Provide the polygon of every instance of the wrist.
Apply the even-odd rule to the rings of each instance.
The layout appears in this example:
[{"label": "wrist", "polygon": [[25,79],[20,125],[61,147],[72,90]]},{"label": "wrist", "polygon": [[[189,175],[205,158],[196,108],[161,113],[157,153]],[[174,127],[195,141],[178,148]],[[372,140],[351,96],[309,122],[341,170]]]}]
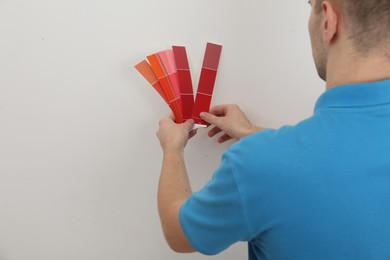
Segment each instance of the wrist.
[{"label": "wrist", "polygon": [[265,130],[265,128],[260,127],[253,125],[252,126],[253,130],[252,134],[258,132],[263,131],[261,130]]},{"label": "wrist", "polygon": [[176,155],[180,154],[184,154],[184,148],[178,147],[164,147],[163,150],[163,154],[165,155],[172,154],[176,154]]},{"label": "wrist", "polygon": [[256,126],[252,124],[246,129],[248,130],[244,133],[243,137],[245,137],[253,134],[265,129],[262,128],[257,126]]}]

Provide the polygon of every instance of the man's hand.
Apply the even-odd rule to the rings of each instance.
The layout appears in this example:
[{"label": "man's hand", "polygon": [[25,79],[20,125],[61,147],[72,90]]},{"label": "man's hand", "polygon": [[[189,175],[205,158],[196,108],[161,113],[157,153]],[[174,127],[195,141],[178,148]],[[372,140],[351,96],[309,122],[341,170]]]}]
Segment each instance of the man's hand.
[{"label": "man's hand", "polygon": [[238,140],[244,137],[259,131],[263,130],[263,128],[258,127],[252,124],[247,118],[238,105],[218,105],[211,108],[209,113],[205,112],[201,113],[201,118],[207,122],[215,126],[209,131],[208,135],[212,137],[221,132],[225,133],[218,139],[219,144],[225,142],[233,138],[234,139]]},{"label": "man's hand", "polygon": [[191,119],[182,124],[176,124],[174,121],[174,117],[172,113],[159,121],[159,129],[157,133],[157,136],[160,142],[162,148],[164,152],[171,151],[179,152],[183,151],[189,139],[193,137],[196,133],[197,130],[191,131],[194,125],[194,121]]}]

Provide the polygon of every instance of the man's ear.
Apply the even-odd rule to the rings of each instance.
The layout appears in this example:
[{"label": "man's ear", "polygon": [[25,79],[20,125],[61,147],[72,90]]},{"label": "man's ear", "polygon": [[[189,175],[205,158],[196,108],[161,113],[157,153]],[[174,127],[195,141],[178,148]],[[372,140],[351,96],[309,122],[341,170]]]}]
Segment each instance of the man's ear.
[{"label": "man's ear", "polygon": [[324,1],[321,6],[323,14],[323,19],[322,23],[323,29],[323,39],[325,43],[330,44],[334,41],[338,32],[339,22],[339,14],[334,3],[328,1]]}]

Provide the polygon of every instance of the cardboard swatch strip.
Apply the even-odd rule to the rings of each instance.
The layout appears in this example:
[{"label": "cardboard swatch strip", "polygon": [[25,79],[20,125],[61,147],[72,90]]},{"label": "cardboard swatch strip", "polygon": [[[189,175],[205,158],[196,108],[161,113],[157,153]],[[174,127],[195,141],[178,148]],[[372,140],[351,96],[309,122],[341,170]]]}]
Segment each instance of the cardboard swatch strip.
[{"label": "cardboard swatch strip", "polygon": [[179,46],[173,46],[173,51],[177,68],[177,73],[179,82],[181,99],[182,101],[182,107],[184,121],[192,118],[193,109],[194,105],[194,99],[193,88],[190,69],[187,55],[185,47]]},{"label": "cardboard swatch strip", "polygon": [[146,60],[143,61],[135,66],[135,67],[141,74],[155,89],[166,102],[167,103],[169,104],[169,102],[165,93],[153,70],[152,68]]},{"label": "cardboard swatch strip", "polygon": [[193,118],[197,124],[206,125],[208,124],[200,119],[200,113],[205,111],[208,112],[210,107],[213,92],[217,74],[220,57],[222,49],[222,46],[214,44],[208,43],[207,46],[200,77],[198,88],[196,96],[195,103],[193,111]]},{"label": "cardboard swatch strip", "polygon": [[186,49],[182,46],[173,46],[171,50],[162,51],[151,55],[147,57],[148,61],[144,60],[139,63],[135,67],[140,73],[153,87],[167,103],[174,114],[176,123],[182,123],[189,119],[194,119],[195,123],[200,126],[207,126],[208,124],[200,119],[199,113],[209,111],[218,69],[222,46],[217,44],[207,43],[206,50],[204,58],[196,96],[194,101],[194,95],[190,69]]}]

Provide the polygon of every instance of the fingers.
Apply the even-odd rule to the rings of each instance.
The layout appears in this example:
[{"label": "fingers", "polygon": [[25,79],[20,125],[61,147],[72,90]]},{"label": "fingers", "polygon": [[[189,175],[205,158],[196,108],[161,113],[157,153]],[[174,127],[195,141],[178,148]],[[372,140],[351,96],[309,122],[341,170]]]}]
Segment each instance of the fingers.
[{"label": "fingers", "polygon": [[209,131],[208,134],[209,137],[213,137],[214,136],[222,131],[220,128],[216,127],[215,127]]},{"label": "fingers", "polygon": [[190,139],[196,135],[197,133],[197,129],[193,130],[192,129],[189,133],[189,139]]},{"label": "fingers", "polygon": [[223,143],[232,139],[232,137],[228,136],[230,135],[225,134],[223,135],[220,137],[219,137],[217,141],[219,142],[217,143]]},{"label": "fingers", "polygon": [[217,105],[211,108],[209,112],[210,114],[217,115],[225,115],[226,113],[226,112],[228,105],[222,104],[221,105]]},{"label": "fingers", "polygon": [[189,133],[193,128],[195,123],[193,119],[188,119],[190,120],[187,120],[184,124],[185,127],[188,131]]},{"label": "fingers", "polygon": [[215,116],[212,114],[206,112],[202,112],[201,114],[200,112],[200,117],[205,121],[210,124],[217,125],[218,123],[219,118],[216,116]]}]

